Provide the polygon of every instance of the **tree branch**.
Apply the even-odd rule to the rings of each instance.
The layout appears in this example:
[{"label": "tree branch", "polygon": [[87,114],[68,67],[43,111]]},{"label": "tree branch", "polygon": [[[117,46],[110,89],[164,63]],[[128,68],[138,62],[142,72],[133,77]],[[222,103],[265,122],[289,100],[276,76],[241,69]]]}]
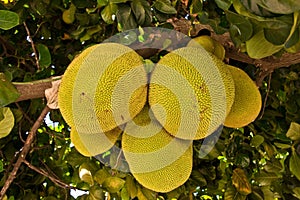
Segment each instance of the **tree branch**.
[{"label": "tree branch", "polygon": [[4,197],[6,192],[15,178],[18,171],[21,165],[24,161],[28,153],[35,138],[36,133],[40,125],[43,121],[45,117],[50,110],[48,106],[46,106],[43,110],[38,118],[35,122],[30,131],[23,147],[16,162],[15,161],[14,167],[6,180],[0,192],[0,199],[2,200]]},{"label": "tree branch", "polygon": [[28,28],[26,23],[24,20],[23,24],[27,33],[28,38],[31,44],[32,48],[35,58],[37,69],[40,69],[39,61],[37,52],[33,41],[31,36],[29,28]]},{"label": "tree branch", "polygon": [[230,59],[245,63],[254,65],[260,68],[260,72],[256,80],[257,86],[261,86],[264,79],[271,73],[276,69],[283,67],[288,67],[292,65],[300,63],[300,52],[294,53],[285,53],[280,57],[270,56],[265,58],[259,59],[254,59],[250,57],[245,53],[241,52],[240,49],[235,47],[230,37],[229,31],[221,35],[215,33],[213,29],[209,25],[197,24],[191,24],[190,20],[182,19],[169,19],[168,22],[172,24],[175,30],[177,30],[187,35],[193,36],[197,36],[201,30],[207,30],[211,33],[211,37],[222,44],[224,46],[226,53],[226,57]]},{"label": "tree branch", "polygon": [[57,178],[52,176],[46,171],[42,169],[38,168],[34,166],[26,160],[25,159],[23,160],[24,164],[25,164],[31,169],[44,176],[48,178],[54,183],[60,187],[66,189],[64,188],[68,188],[70,189],[75,187],[70,186],[66,183],[65,183]]},{"label": "tree branch", "polygon": [[21,95],[20,96],[15,102],[23,101],[25,100],[37,98],[41,98],[45,96],[45,90],[52,87],[52,82],[57,80],[61,79],[61,76],[56,76],[58,77],[54,77],[46,79],[30,82],[13,82],[13,84]]}]

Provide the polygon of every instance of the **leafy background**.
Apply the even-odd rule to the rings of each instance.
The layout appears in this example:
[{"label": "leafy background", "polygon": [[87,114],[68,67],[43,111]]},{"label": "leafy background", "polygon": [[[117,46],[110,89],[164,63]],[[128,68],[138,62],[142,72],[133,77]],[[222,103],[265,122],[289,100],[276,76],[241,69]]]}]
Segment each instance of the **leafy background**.
[{"label": "leafy background", "polygon": [[[77,189],[90,192],[76,199],[86,199],[193,199],[300,199],[300,79],[300,69],[297,58],[300,47],[299,15],[300,3],[292,0],[186,0],[179,1],[160,0],[86,0],[2,0],[0,4],[0,106],[0,187],[4,187],[25,146],[29,147],[27,157],[23,158],[12,183],[3,196],[8,199],[43,199],[47,200],[64,199],[74,199],[70,194],[70,190]],[[254,79],[260,80],[260,90],[265,103],[260,117],[248,126],[238,129],[224,128],[221,137],[211,152],[205,158],[199,159],[201,140],[194,143],[194,167],[190,178],[182,187],[165,194],[158,194],[139,185],[130,174],[111,170],[94,158],[82,157],[70,143],[69,129],[58,110],[50,110],[49,115],[51,123],[44,122],[38,127],[36,136],[29,145],[24,142],[33,134],[29,132],[44,109],[47,101],[43,98],[34,98],[17,102],[20,95],[14,86],[62,75],[72,59],[86,47],[100,42],[119,32],[139,27],[154,26],[175,29],[186,33],[193,37],[208,33],[204,31],[194,31],[198,24],[207,25],[214,31],[212,36],[223,36],[230,33],[230,43],[226,40],[221,40],[226,50],[234,48],[237,55],[242,52],[243,56],[236,59],[228,54],[227,62],[243,69]],[[111,150],[101,158],[112,164],[123,161],[117,159],[119,153]],[[286,55],[296,57],[293,61],[272,68],[273,61]],[[265,65],[254,65],[261,62]]]}]

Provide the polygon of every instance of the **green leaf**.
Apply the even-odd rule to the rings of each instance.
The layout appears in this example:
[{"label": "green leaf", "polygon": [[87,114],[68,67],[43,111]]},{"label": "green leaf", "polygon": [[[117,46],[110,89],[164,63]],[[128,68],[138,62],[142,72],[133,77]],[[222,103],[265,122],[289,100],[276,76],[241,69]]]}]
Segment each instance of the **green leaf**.
[{"label": "green leaf", "polygon": [[300,10],[300,5],[299,1],[291,0],[257,0],[257,3],[264,8],[270,11],[271,12],[279,14],[290,14],[296,11]]},{"label": "green leaf", "polygon": [[216,3],[218,7],[222,9],[223,10],[228,10],[229,8],[232,4],[231,0],[215,0]]},{"label": "green leaf", "polygon": [[273,199],[271,200],[275,199],[275,195],[274,194],[271,190],[269,186],[265,186],[261,187],[261,188],[264,195],[264,199],[271,199],[269,200]]},{"label": "green leaf", "polygon": [[113,16],[114,15],[115,15],[118,9],[118,6],[117,5],[113,3],[109,3],[101,12],[101,16],[105,23],[110,24],[114,23]]},{"label": "green leaf", "polygon": [[96,186],[92,186],[89,190],[88,200],[104,200],[106,199],[104,193],[103,189],[102,189],[98,186],[94,185]]},{"label": "green leaf", "polygon": [[14,102],[19,98],[20,94],[13,84],[9,81],[7,79],[4,73],[0,73],[0,107],[3,107],[9,104]]},{"label": "green leaf", "polygon": [[97,7],[100,8],[107,5],[108,4],[108,0],[97,0]]},{"label": "green leaf", "polygon": [[142,25],[147,24],[145,25],[149,25],[150,24],[152,20],[151,13],[151,8],[149,4],[146,0],[132,0],[131,4],[131,8],[133,12],[136,19],[137,24]]},{"label": "green leaf", "polygon": [[289,37],[285,43],[285,46],[283,46],[287,49],[290,48],[294,46],[298,43],[300,37],[299,28],[295,29],[294,33],[290,36],[290,39]]},{"label": "green leaf", "polygon": [[291,26],[287,26],[286,28],[278,28],[269,29],[265,28],[264,31],[264,35],[266,39],[267,40],[273,44],[276,45],[281,45],[285,43],[290,33]]},{"label": "green leaf", "polygon": [[63,21],[67,24],[72,24],[74,22],[75,18],[76,7],[75,5],[71,3],[70,7],[68,8],[70,9],[64,10],[64,11],[62,15],[62,17]]},{"label": "green leaf", "polygon": [[108,179],[107,177],[103,183],[103,187],[106,188],[109,192],[114,193],[119,192],[123,187],[125,183],[126,182],[122,179],[118,177],[108,177]]},{"label": "green leaf", "polygon": [[99,170],[98,170],[93,177],[96,182],[101,185],[102,185],[106,178],[110,177],[112,175],[104,168]]},{"label": "green leaf", "polygon": [[37,48],[39,55],[39,64],[42,69],[45,68],[49,67],[51,63],[51,55],[47,46],[42,44],[38,44],[37,47]]},{"label": "green leaf", "polygon": [[126,181],[125,186],[129,195],[131,199],[133,199],[137,196],[138,190],[138,189],[133,177],[131,175],[127,175],[129,176],[126,176]]},{"label": "green leaf", "polygon": [[[251,19],[252,22],[263,28],[277,28],[277,29],[286,27],[286,22],[283,21],[283,19],[289,18],[289,16],[284,16],[278,19],[279,18],[272,17],[274,18],[266,17],[262,17],[258,15],[252,13],[242,4],[240,0],[233,0],[233,5],[237,13]],[[281,18],[282,20],[280,20]]]},{"label": "green leaf", "polygon": [[227,188],[224,195],[225,195],[224,200],[245,200],[247,196],[245,195],[240,194],[234,187],[227,187]]},{"label": "green leaf", "polygon": [[268,186],[272,184],[272,182],[276,181],[280,178],[279,175],[278,175],[274,173],[268,173],[264,171],[260,171],[255,177],[256,181],[261,185],[259,186]]},{"label": "green leaf", "polygon": [[287,144],[283,143],[274,142],[274,145],[279,148],[284,149],[286,149],[291,148],[291,144]]},{"label": "green leaf", "polygon": [[282,165],[278,159],[271,159],[271,161],[267,161],[266,165],[264,167],[265,171],[269,172],[273,173],[271,172],[277,173],[281,172],[283,170],[283,166]]},{"label": "green leaf", "polygon": [[0,112],[3,117],[3,118],[0,122],[0,138],[6,137],[11,131],[14,126],[15,119],[14,118],[12,111],[7,107],[2,107],[4,108],[0,108]]},{"label": "green leaf", "polygon": [[295,187],[293,190],[294,194],[292,195],[296,197],[299,199],[300,199],[300,187]]},{"label": "green leaf", "polygon": [[251,40],[246,41],[246,46],[247,52],[250,57],[256,59],[260,59],[269,56],[273,55],[275,53],[279,52],[283,47],[283,45],[275,45],[271,43],[265,39],[263,30],[261,30],[250,39]]},{"label": "green leaf", "polygon": [[255,200],[264,200],[263,195],[259,190],[254,191],[256,190],[254,190],[249,196],[248,194],[248,199]]},{"label": "green leaf", "polygon": [[197,170],[193,170],[191,174],[191,177],[189,177],[197,183],[197,185],[202,186],[206,186],[207,184],[207,182],[204,176]]},{"label": "green leaf", "polygon": [[129,0],[109,0],[110,3],[115,3],[116,4],[120,3],[124,3],[128,1]]},{"label": "green leaf", "polygon": [[300,140],[300,124],[299,124],[295,122],[291,122],[290,126],[286,134],[286,136],[290,138],[292,140]]},{"label": "green leaf", "polygon": [[235,187],[237,191],[241,194],[246,195],[250,194],[252,191],[251,186],[246,175],[244,170],[240,168],[236,168],[233,172],[232,179],[232,183]]},{"label": "green leaf", "polygon": [[19,23],[19,17],[17,13],[11,11],[5,10],[0,10],[0,28],[4,30],[8,30],[18,25]]},{"label": "green leaf", "polygon": [[192,14],[196,14],[201,12],[203,7],[202,2],[203,1],[196,0],[192,0],[192,2],[190,6],[190,13]]},{"label": "green leaf", "polygon": [[251,140],[250,144],[251,146],[256,148],[260,146],[264,141],[264,137],[260,135],[255,135]]},{"label": "green leaf", "polygon": [[237,14],[230,11],[226,11],[226,16],[227,20],[231,23],[230,32],[231,36],[234,42],[237,38],[242,43],[248,40],[252,36],[253,30],[252,25],[249,21],[249,20],[242,16]]},{"label": "green leaf", "polygon": [[94,186],[94,182],[93,177],[91,171],[91,166],[87,163],[82,163],[79,168],[79,176],[81,180],[87,183],[92,186],[93,184]]},{"label": "green leaf", "polygon": [[121,191],[121,199],[124,200],[130,200],[131,199],[126,188],[127,187],[123,187]]},{"label": "green leaf", "polygon": [[176,14],[177,12],[175,8],[171,5],[171,1],[167,0],[156,0],[153,5],[157,10],[163,13],[168,14]]},{"label": "green leaf", "polygon": [[289,160],[289,167],[290,171],[294,174],[297,179],[300,180],[300,157],[293,149],[292,154]]},{"label": "green leaf", "polygon": [[122,31],[136,28],[137,27],[137,23],[134,17],[132,10],[129,6],[125,5],[120,5],[116,14],[118,22],[118,27],[120,31]]},{"label": "green leaf", "polygon": [[0,160],[0,173],[4,171],[4,166],[2,160]]}]

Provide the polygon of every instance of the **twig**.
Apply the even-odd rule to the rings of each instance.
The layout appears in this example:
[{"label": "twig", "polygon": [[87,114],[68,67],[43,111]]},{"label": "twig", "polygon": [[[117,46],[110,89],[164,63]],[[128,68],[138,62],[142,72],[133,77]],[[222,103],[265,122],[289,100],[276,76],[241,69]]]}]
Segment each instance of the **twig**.
[{"label": "twig", "polygon": [[120,151],[117,157],[115,165],[111,168],[113,169],[117,169],[118,166],[120,162],[122,153],[123,153],[123,151],[121,148]]},{"label": "twig", "polygon": [[48,178],[54,183],[60,187],[65,189],[66,188],[72,189],[73,187],[69,185],[66,183],[65,183],[57,178],[52,176],[46,171],[42,169],[40,169],[34,166],[26,160],[24,158],[23,162],[31,169],[44,176]]},{"label": "twig", "polygon": [[28,28],[26,23],[24,20],[23,24],[27,33],[27,35],[30,41],[33,51],[35,58],[37,69],[40,69],[39,61],[37,52],[33,41],[31,36],[29,28]]},{"label": "twig", "polygon": [[272,74],[271,72],[269,75],[268,82],[268,84],[265,99],[264,97],[264,101],[261,112],[258,118],[259,119],[261,119],[263,116],[265,111],[267,100],[269,95],[271,82]]},{"label": "twig", "polygon": [[29,133],[24,145],[22,149],[16,162],[15,162],[13,170],[11,172],[5,182],[0,192],[0,200],[2,200],[5,195],[6,192],[15,178],[18,170],[26,157],[28,153],[31,148],[31,145],[33,142],[37,131],[44,119],[47,114],[50,110],[50,109],[47,105],[43,110],[38,118],[33,125],[30,132]]}]

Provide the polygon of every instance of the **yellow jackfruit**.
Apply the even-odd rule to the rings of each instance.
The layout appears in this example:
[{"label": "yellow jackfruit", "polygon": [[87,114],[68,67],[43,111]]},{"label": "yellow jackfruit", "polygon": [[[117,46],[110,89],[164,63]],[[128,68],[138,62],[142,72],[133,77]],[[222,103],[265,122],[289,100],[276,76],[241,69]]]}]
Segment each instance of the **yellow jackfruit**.
[{"label": "yellow jackfruit", "polygon": [[122,138],[122,147],[125,158],[128,163],[131,172],[138,182],[145,187],[157,192],[168,192],[182,185],[189,178],[192,168],[192,141],[175,138],[168,134],[166,130],[155,120],[152,113],[149,114],[149,108],[146,106],[134,119],[126,125]]},{"label": "yellow jackfruit", "polygon": [[200,45],[207,51],[211,53],[221,60],[223,60],[225,57],[225,50],[224,48],[220,43],[209,36],[205,35],[204,35],[192,39],[187,45],[189,47],[196,47]]},{"label": "yellow jackfruit", "polygon": [[59,91],[59,106],[63,115],[67,122],[80,133],[93,134],[107,132],[128,121],[138,114],[145,104],[147,95],[147,75],[143,66],[143,59],[133,50],[123,45],[115,43],[103,43],[91,47],[82,52],[68,67],[62,79]]},{"label": "yellow jackfruit", "polygon": [[88,54],[96,48],[96,44],[95,46],[90,47],[83,51],[80,55],[80,56],[75,57],[71,64],[66,70],[63,77],[59,88],[58,97],[58,103],[60,110],[61,113],[65,121],[71,126],[75,125],[74,124],[72,108],[73,107],[72,103],[73,93],[73,85],[76,79],[76,76],[80,67],[84,61]]},{"label": "yellow jackfruit", "polygon": [[229,114],[234,101],[235,95],[235,86],[233,78],[231,73],[226,64],[217,57],[213,55],[211,55],[213,60],[218,68],[221,72],[221,77],[223,81],[225,87],[226,97],[226,116]]},{"label": "yellow jackfruit", "polygon": [[85,156],[94,156],[105,152],[109,150],[115,143],[122,132],[122,130],[118,127],[110,131],[102,133],[90,134],[78,134],[78,133],[75,128],[71,128],[70,136],[71,140],[78,152]]},{"label": "yellow jackfruit", "polygon": [[201,139],[213,133],[225,120],[227,107],[226,87],[232,83],[223,83],[231,79],[221,78],[226,76],[226,74],[222,75],[225,70],[219,70],[215,60],[211,57],[209,53],[202,48],[192,47],[184,47],[173,51],[161,58],[152,72],[150,80],[148,100],[155,117],[170,134],[179,138],[186,139]]},{"label": "yellow jackfruit", "polygon": [[214,43],[213,39],[209,36],[207,35],[201,35],[203,36],[196,37],[191,40],[187,45],[189,47],[198,47],[200,45],[207,51],[211,53],[215,52],[214,51],[215,46]]},{"label": "yellow jackfruit", "polygon": [[224,124],[225,126],[235,128],[242,127],[247,125],[256,119],[261,109],[262,103],[261,96],[257,86],[249,76],[242,70],[236,67],[228,66],[233,78],[235,85],[235,98],[230,112],[226,118]]}]

